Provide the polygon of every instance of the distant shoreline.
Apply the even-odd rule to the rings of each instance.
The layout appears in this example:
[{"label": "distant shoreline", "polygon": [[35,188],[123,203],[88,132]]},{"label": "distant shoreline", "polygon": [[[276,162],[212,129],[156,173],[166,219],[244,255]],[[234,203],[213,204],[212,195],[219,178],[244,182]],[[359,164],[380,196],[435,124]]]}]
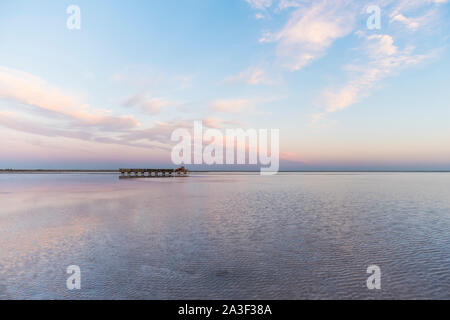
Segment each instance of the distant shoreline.
[{"label": "distant shoreline", "polygon": [[[279,173],[450,173],[450,170],[280,170]],[[0,169],[0,174],[4,174],[25,173],[29,174],[50,173],[56,174],[59,173],[63,174],[66,173],[115,173],[119,174],[120,172],[117,168],[116,170],[94,169],[88,169],[84,170],[76,169],[69,169],[65,170],[59,169]],[[232,170],[234,171],[227,170],[223,171],[219,170],[189,170],[189,172],[198,173],[259,173],[259,170]]]},{"label": "distant shoreline", "polygon": [[65,170],[57,169],[53,170],[49,169],[15,169],[11,170],[7,169],[0,169],[0,173],[119,173],[119,171],[117,170],[86,170]]}]

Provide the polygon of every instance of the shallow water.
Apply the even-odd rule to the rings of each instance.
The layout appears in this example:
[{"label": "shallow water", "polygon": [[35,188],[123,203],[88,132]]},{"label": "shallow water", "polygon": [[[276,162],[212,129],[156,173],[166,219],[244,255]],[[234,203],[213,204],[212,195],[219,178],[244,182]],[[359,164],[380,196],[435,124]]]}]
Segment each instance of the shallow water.
[{"label": "shallow water", "polygon": [[[298,173],[264,177],[253,174],[197,174],[187,178],[120,179],[114,174],[0,174],[0,299],[9,299],[303,299],[355,298],[362,299],[450,299],[450,173]],[[66,287],[66,267],[77,264],[81,269],[81,290],[69,291]],[[381,290],[367,290],[367,267],[373,263],[381,268]]]}]

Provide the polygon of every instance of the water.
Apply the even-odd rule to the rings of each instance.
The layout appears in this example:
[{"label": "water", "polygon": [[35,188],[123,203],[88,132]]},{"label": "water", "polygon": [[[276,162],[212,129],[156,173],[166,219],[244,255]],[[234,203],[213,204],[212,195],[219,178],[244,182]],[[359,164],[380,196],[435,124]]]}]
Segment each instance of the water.
[{"label": "water", "polygon": [[[186,178],[119,179],[115,174],[0,174],[0,299],[328,299],[450,299],[450,173],[299,173],[265,177],[253,174],[199,174]],[[77,264],[81,269],[81,291],[66,290],[66,267]],[[381,290],[367,290],[367,267],[373,263],[381,268]]]}]

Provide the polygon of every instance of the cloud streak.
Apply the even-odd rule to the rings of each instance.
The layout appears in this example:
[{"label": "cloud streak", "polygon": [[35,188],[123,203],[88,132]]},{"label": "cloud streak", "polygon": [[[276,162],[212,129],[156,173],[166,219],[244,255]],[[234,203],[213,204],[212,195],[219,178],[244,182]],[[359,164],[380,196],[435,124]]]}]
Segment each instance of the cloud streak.
[{"label": "cloud streak", "polygon": [[93,133],[79,130],[67,129],[59,129],[46,126],[40,122],[32,121],[22,118],[13,112],[0,111],[0,126],[16,131],[34,135],[55,138],[66,138],[79,140],[85,142],[91,142],[103,144],[109,144],[125,146],[148,149],[157,148],[166,150],[167,148],[158,144],[157,142],[149,140],[149,143],[135,143],[132,139],[128,140],[121,137],[107,136],[97,133]]},{"label": "cloud streak", "polygon": [[263,10],[271,6],[272,4],[272,0],[244,0],[254,8],[259,10]]},{"label": "cloud streak", "polygon": [[169,101],[163,98],[148,98],[144,95],[140,94],[137,94],[125,100],[122,104],[122,106],[127,107],[139,107],[143,111],[150,114],[155,115],[161,113],[163,109],[169,105]]},{"label": "cloud streak", "polygon": [[216,100],[211,103],[212,108],[217,111],[227,113],[240,113],[245,111],[249,111],[253,110],[253,102],[249,99],[239,98],[241,99],[224,99]]},{"label": "cloud streak", "polygon": [[28,73],[0,66],[0,98],[9,100],[58,115],[63,116],[68,119],[74,121],[77,125],[97,127],[109,130],[121,130],[133,128],[138,126],[139,122],[131,116],[112,116],[108,110],[92,109],[87,104],[83,104],[77,101],[77,99],[65,93],[58,88],[47,83],[38,77]]},{"label": "cloud streak", "polygon": [[81,131],[77,130],[75,131],[55,129],[56,128],[48,128],[34,122],[20,119],[13,113],[4,111],[0,111],[0,126],[2,126],[10,129],[27,133],[49,137],[62,137],[85,140],[91,140],[93,135],[85,131]]},{"label": "cloud streak", "polygon": [[[330,1],[324,0],[322,1],[316,1],[308,5],[304,5],[294,11],[285,25],[280,31],[273,33],[266,33],[260,40],[260,42],[272,42],[276,43],[276,54],[282,60],[282,64],[291,71],[296,71],[301,69],[325,55],[327,49],[331,46],[334,41],[351,33],[354,28],[355,20],[355,8],[349,5],[349,1],[336,0]],[[283,8],[294,6],[293,3],[289,6],[285,2]]]},{"label": "cloud streak", "polygon": [[449,0],[384,0],[378,4],[382,9],[382,19],[387,18],[387,22],[383,25],[382,33],[378,30],[373,30],[367,35],[362,30],[354,32],[358,24],[368,18],[365,8],[373,3],[369,1],[327,0],[312,1],[306,0],[278,0],[278,10],[291,10],[288,20],[279,31],[265,33],[259,42],[275,44],[276,54],[282,65],[290,71],[298,71],[323,57],[336,40],[356,34],[361,41],[360,50],[361,54],[357,57],[358,63],[352,63],[346,66],[348,73],[349,80],[339,87],[324,89],[320,98],[322,110],[311,116],[313,123],[320,121],[328,114],[343,110],[367,97],[382,80],[394,75],[405,69],[416,65],[435,56],[439,49],[427,47],[421,43],[418,37],[406,38],[405,34],[410,34],[420,35],[419,31],[426,33],[433,32],[433,28],[441,22],[440,6]]},{"label": "cloud streak", "polygon": [[369,57],[368,63],[364,65],[350,65],[346,67],[354,73],[352,78],[344,85],[340,89],[334,90],[327,89],[323,92],[324,106],[325,110],[313,116],[313,122],[319,121],[328,113],[332,113],[346,108],[360,101],[369,95],[374,87],[382,80],[402,70],[420,63],[427,59],[433,57],[433,53],[427,54],[412,54],[413,48],[406,48],[401,50],[395,45],[392,37],[388,35],[374,35],[368,36],[364,35],[366,43],[366,50]]},{"label": "cloud streak", "polygon": [[223,80],[227,83],[245,83],[249,85],[262,85],[260,84],[269,85],[274,84],[274,81],[270,79],[265,70],[261,68],[256,67],[252,67],[247,69],[236,75],[230,76]]}]

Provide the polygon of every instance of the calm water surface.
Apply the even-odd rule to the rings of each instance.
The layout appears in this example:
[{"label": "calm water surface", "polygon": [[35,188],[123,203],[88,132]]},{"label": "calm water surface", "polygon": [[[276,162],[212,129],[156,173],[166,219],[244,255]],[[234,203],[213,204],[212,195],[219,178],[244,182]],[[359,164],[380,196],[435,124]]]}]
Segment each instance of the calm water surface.
[{"label": "calm water surface", "polygon": [[[306,173],[263,177],[252,174],[199,174],[186,178],[163,178],[119,180],[115,174],[0,174],[0,299],[92,299],[326,299],[333,298],[384,299],[395,298],[418,299],[450,299],[450,173]],[[366,286],[366,268],[373,263],[380,266],[382,273],[381,290],[369,291]],[[81,291],[66,290],[66,268],[70,265],[79,265],[82,273]]]}]

